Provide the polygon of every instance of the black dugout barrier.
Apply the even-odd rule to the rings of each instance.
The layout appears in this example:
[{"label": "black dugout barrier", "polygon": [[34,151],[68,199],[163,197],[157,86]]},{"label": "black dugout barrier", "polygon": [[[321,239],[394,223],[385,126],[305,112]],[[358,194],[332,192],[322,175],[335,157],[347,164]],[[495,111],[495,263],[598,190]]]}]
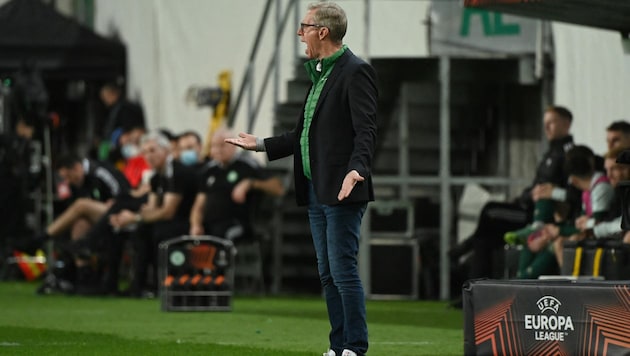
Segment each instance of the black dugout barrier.
[{"label": "black dugout barrier", "polygon": [[466,283],[463,289],[463,303],[465,320],[464,333],[464,355],[630,355],[630,281],[530,280],[473,280]]}]

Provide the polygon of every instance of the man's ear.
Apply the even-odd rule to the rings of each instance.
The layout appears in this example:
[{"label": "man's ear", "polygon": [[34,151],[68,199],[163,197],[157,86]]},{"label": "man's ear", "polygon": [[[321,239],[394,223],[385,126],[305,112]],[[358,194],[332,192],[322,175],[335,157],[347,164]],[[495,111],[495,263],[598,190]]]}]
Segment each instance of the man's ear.
[{"label": "man's ear", "polygon": [[321,27],[319,30],[319,39],[322,40],[329,34],[329,29],[326,27]]}]

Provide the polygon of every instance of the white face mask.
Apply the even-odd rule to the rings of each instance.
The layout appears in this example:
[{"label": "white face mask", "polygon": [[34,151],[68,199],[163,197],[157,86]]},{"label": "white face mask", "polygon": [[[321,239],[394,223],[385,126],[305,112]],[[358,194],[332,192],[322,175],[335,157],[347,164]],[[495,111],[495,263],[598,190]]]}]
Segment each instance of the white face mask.
[{"label": "white face mask", "polygon": [[122,156],[126,159],[129,159],[139,155],[140,151],[139,147],[137,145],[131,144],[126,144],[121,147],[121,152]]}]

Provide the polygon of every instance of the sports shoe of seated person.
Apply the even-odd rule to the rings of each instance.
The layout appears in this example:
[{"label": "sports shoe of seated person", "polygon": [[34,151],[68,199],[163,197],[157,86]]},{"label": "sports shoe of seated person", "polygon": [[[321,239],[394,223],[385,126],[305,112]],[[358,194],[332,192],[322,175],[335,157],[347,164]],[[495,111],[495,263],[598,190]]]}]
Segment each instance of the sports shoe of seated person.
[{"label": "sports shoe of seated person", "polygon": [[504,241],[509,244],[512,245],[526,244],[528,237],[540,230],[544,227],[545,222],[552,222],[554,219],[554,211],[555,205],[553,200],[549,199],[540,199],[536,201],[533,217],[533,222],[521,229],[504,233]]},{"label": "sports shoe of seated person", "polygon": [[514,245],[521,245],[526,244],[530,236],[540,231],[544,227],[543,223],[539,221],[535,221],[521,229],[513,231],[506,232],[504,236],[504,240],[507,244]]}]

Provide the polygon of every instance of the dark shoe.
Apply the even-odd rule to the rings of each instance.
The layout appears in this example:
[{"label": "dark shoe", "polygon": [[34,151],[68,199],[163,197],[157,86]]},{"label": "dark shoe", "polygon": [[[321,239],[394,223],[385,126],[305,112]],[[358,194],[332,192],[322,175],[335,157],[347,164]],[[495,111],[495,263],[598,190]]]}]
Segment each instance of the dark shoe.
[{"label": "dark shoe", "polygon": [[41,286],[36,289],[36,294],[41,295],[48,295],[56,293],[74,294],[75,290],[74,284],[67,280],[57,278],[54,274],[50,273],[45,277]]}]

